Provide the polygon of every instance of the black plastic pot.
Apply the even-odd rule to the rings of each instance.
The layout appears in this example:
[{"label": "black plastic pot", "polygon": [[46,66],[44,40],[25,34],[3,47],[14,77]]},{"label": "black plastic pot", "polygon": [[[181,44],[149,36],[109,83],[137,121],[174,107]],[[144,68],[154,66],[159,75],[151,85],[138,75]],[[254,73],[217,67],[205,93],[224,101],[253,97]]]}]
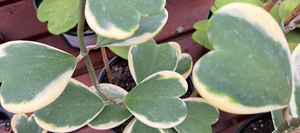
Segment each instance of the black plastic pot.
[{"label": "black plastic pot", "polygon": [[[239,129],[238,129],[236,133],[243,133],[244,129],[248,127],[248,126],[254,122],[258,121],[260,118],[265,117],[270,117],[271,119],[271,113],[270,112],[268,113],[259,114],[251,118],[242,124]],[[269,127],[264,127],[267,128],[271,128]]]},{"label": "black plastic pot", "polygon": [[[191,76],[189,76],[186,80],[188,84],[188,90],[190,93],[191,95],[194,90],[195,90],[194,85],[193,85]],[[124,60],[124,59],[118,56],[116,56],[113,58],[108,62],[110,67],[114,66],[115,64],[122,60]],[[106,70],[104,66],[100,73],[98,77],[98,81],[100,84],[103,79],[105,74],[106,74]],[[111,129],[110,128],[110,132],[113,133],[117,133],[117,132]]]},{"label": "black plastic pot", "polygon": [[0,126],[6,126],[5,127],[5,130],[4,129],[4,128],[1,127],[1,128],[0,132],[4,131],[8,132],[11,128],[10,127],[10,123],[12,118],[14,114],[7,111],[1,106],[0,107]]},{"label": "black plastic pot", "polygon": [[[76,50],[80,50],[79,47],[79,43],[77,37],[77,32],[76,27],[60,35],[61,37],[65,42],[67,44],[72,48]],[[84,41],[86,46],[91,45],[95,45],[97,42],[97,36],[94,31],[84,31]],[[36,10],[37,10],[39,6],[43,0],[33,0],[33,3]]]},{"label": "black plastic pot", "polygon": [[[109,62],[108,61],[110,67],[114,66],[116,63],[122,60],[124,60],[124,59],[118,56],[113,57]],[[188,84],[188,91],[192,92],[191,93],[195,90],[192,80],[191,76],[189,76],[186,80]],[[106,70],[104,66],[100,73],[98,77],[98,81],[100,84],[103,79],[106,72]]]},{"label": "black plastic pot", "polygon": [[210,18],[213,14],[211,11],[210,9],[206,17],[206,20],[210,19]]}]

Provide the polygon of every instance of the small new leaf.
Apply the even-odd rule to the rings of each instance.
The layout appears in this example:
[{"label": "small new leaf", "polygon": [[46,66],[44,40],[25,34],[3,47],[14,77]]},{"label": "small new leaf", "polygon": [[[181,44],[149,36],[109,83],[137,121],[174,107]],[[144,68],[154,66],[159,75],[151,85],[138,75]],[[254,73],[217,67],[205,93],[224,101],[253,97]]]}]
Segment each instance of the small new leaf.
[{"label": "small new leaf", "polygon": [[26,114],[17,114],[13,116],[11,122],[11,126],[14,132],[15,133],[47,133],[47,130],[45,130],[37,125],[37,124],[34,118],[34,115],[32,115],[28,118]]},{"label": "small new leaf", "polygon": [[39,7],[38,6],[37,15],[38,19],[42,22],[44,22],[48,21],[48,29],[50,33],[57,35],[66,32],[75,27],[78,22],[78,18],[79,2],[75,0],[43,0]]},{"label": "small new leaf", "polygon": [[192,36],[193,40],[197,42],[209,50],[213,50],[214,49],[210,42],[209,42],[207,34],[207,30],[208,22],[210,21],[206,20],[202,20],[204,21],[200,21],[196,23],[195,23],[193,27],[196,29],[196,33],[195,31]]}]

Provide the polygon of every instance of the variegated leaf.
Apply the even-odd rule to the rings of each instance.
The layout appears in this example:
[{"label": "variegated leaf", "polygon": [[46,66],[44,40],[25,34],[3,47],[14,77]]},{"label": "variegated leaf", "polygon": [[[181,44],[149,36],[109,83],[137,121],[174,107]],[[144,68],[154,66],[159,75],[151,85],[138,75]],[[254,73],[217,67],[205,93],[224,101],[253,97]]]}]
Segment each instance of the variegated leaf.
[{"label": "variegated leaf", "polygon": [[264,112],[283,108],[289,104],[292,88],[292,82],[291,57],[287,42],[278,24],[270,14],[263,9],[257,6],[245,3],[233,3],[225,6],[216,11],[210,20],[208,30],[208,37],[215,50],[208,53],[199,60],[195,65],[193,72],[193,81],[197,90],[204,99],[214,106],[222,110],[233,113],[242,114],[250,114]]},{"label": "variegated leaf", "polygon": [[[128,111],[126,107],[118,106],[120,105],[110,104],[110,105],[106,105],[99,115],[92,121],[88,124],[91,127],[95,129],[101,130],[110,129],[115,127],[118,126],[123,123],[133,115]],[[101,88],[107,93],[111,96],[120,99],[124,99],[128,92],[124,90],[124,89],[118,86],[111,84],[100,84]],[[92,91],[93,90],[103,99],[104,99],[106,103],[108,100],[98,93],[94,87],[92,87]]]},{"label": "variegated leaf", "polygon": [[275,129],[277,129],[281,123],[285,122],[284,118],[283,117],[282,111],[284,110],[281,109],[279,110],[275,110],[271,112],[273,125]]},{"label": "variegated leaf", "polygon": [[136,119],[133,119],[126,127],[123,132],[124,133],[165,133],[165,131],[161,129],[150,127],[148,126]]},{"label": "variegated leaf", "polygon": [[218,120],[219,116],[219,112],[216,108],[212,106],[203,99],[201,98],[187,98],[189,99],[184,99],[188,109],[188,114],[185,120],[177,126],[174,128],[180,133],[212,133],[212,129],[211,124],[215,123]]},{"label": "variegated leaf", "polygon": [[159,13],[163,10],[167,0],[150,0],[152,1],[146,0],[87,0],[85,13],[86,19],[89,25],[97,34],[105,37],[119,40],[128,38],[132,36],[139,27],[141,19],[141,17],[147,17],[155,15]]},{"label": "variegated leaf", "polygon": [[52,102],[63,92],[69,81],[72,75],[77,63],[75,57],[65,52],[50,46],[40,43],[28,41],[12,41],[0,45],[0,82],[2,82],[1,91],[1,104],[4,108],[10,112],[17,113],[26,113],[35,111],[41,108],[46,106]]},{"label": "variegated leaf", "polygon": [[117,40],[108,38],[102,36],[98,36],[97,43],[98,44],[101,46],[128,46],[140,44],[145,42],[155,37],[162,29],[165,24],[166,24],[168,16],[168,13],[166,9],[165,9],[157,15],[148,17],[142,17],[141,20],[140,25],[138,29],[134,34],[134,35],[129,38],[121,40]]},{"label": "variegated leaf", "polygon": [[131,73],[136,83],[139,83],[146,78],[151,75],[155,73],[164,70],[168,70],[173,71],[177,68],[178,58],[179,54],[175,48],[171,45],[167,43],[162,44],[158,45],[156,43],[152,38],[151,40],[142,44],[131,46],[128,56],[128,62]]},{"label": "variegated leaf", "polygon": [[160,71],[148,77],[140,83],[131,91],[127,95],[124,102],[126,106],[137,119],[149,126],[157,128],[170,128],[175,126],[182,122],[185,118],[187,114],[187,109],[185,104],[179,97],[186,93],[188,87],[186,82],[184,78],[179,74],[175,72],[171,71]]},{"label": "variegated leaf", "polygon": [[47,130],[45,130],[37,125],[36,121],[35,123],[34,115],[32,115],[28,118],[26,114],[15,114],[12,118],[11,122],[11,126],[13,130],[14,133],[47,133]]},{"label": "variegated leaf", "polygon": [[70,132],[78,129],[84,126],[91,121],[101,112],[104,107],[103,100],[95,93],[86,86],[80,82],[75,80],[76,79],[71,79],[71,80],[64,91],[59,98],[57,98],[54,102],[47,106],[35,112],[34,112],[36,123],[41,127],[47,130],[54,132]]},{"label": "variegated leaf", "polygon": [[298,45],[294,50],[292,54],[292,60],[293,64],[292,66],[294,74],[294,91],[293,91],[291,100],[290,105],[290,110],[292,114],[293,117],[298,118],[300,115],[300,99],[299,101],[300,93],[300,46]]},{"label": "variegated leaf", "polygon": [[175,72],[179,73],[180,74],[186,79],[188,78],[191,73],[193,65],[192,57],[187,53],[180,53],[182,52],[181,47],[177,42],[169,42],[167,43],[171,45],[177,50],[178,56],[179,54],[178,59],[178,61]]},{"label": "variegated leaf", "polygon": [[214,2],[214,6],[218,9],[225,5],[236,2],[240,2],[247,3],[259,6],[263,8],[264,7],[263,3],[259,0],[217,0]]}]

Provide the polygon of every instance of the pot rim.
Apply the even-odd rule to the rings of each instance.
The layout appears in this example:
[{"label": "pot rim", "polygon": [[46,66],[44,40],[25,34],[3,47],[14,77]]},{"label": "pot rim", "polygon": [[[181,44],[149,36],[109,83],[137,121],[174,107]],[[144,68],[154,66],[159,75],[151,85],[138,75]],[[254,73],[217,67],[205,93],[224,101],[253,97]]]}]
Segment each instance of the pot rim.
[{"label": "pot rim", "polygon": [[251,123],[257,120],[262,117],[269,116],[271,116],[271,113],[269,112],[266,113],[258,114],[252,117],[242,124],[239,128],[236,133],[242,133],[242,132],[244,129],[246,127]]}]

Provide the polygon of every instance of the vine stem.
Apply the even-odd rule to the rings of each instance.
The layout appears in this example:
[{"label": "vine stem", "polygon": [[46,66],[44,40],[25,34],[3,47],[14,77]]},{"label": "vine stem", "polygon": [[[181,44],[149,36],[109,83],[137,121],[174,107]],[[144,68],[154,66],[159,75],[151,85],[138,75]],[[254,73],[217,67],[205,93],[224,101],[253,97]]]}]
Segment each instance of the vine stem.
[{"label": "vine stem", "polygon": [[[89,51],[93,49],[97,49],[101,47],[97,44],[93,45],[90,45],[86,47],[87,51],[88,54],[89,52]],[[77,62],[80,62],[87,54],[86,55],[82,54],[79,54],[76,58]]]},{"label": "vine stem", "polygon": [[83,35],[84,22],[85,18],[84,14],[85,8],[86,0],[80,0],[79,3],[79,12],[78,21],[77,32],[78,40],[80,48],[80,54],[84,55],[83,59],[84,59],[86,65],[89,73],[90,75],[91,80],[94,86],[99,93],[107,99],[115,104],[117,104],[117,103],[122,106],[125,106],[124,103],[119,103],[120,100],[111,96],[102,89],[99,84],[97,80],[97,79],[94,68],[92,64],[91,60],[88,54],[88,51],[85,45]]},{"label": "vine stem", "polygon": [[289,106],[288,106],[284,108],[282,112],[284,120],[289,123],[292,119],[292,116],[290,116],[289,111]]}]

